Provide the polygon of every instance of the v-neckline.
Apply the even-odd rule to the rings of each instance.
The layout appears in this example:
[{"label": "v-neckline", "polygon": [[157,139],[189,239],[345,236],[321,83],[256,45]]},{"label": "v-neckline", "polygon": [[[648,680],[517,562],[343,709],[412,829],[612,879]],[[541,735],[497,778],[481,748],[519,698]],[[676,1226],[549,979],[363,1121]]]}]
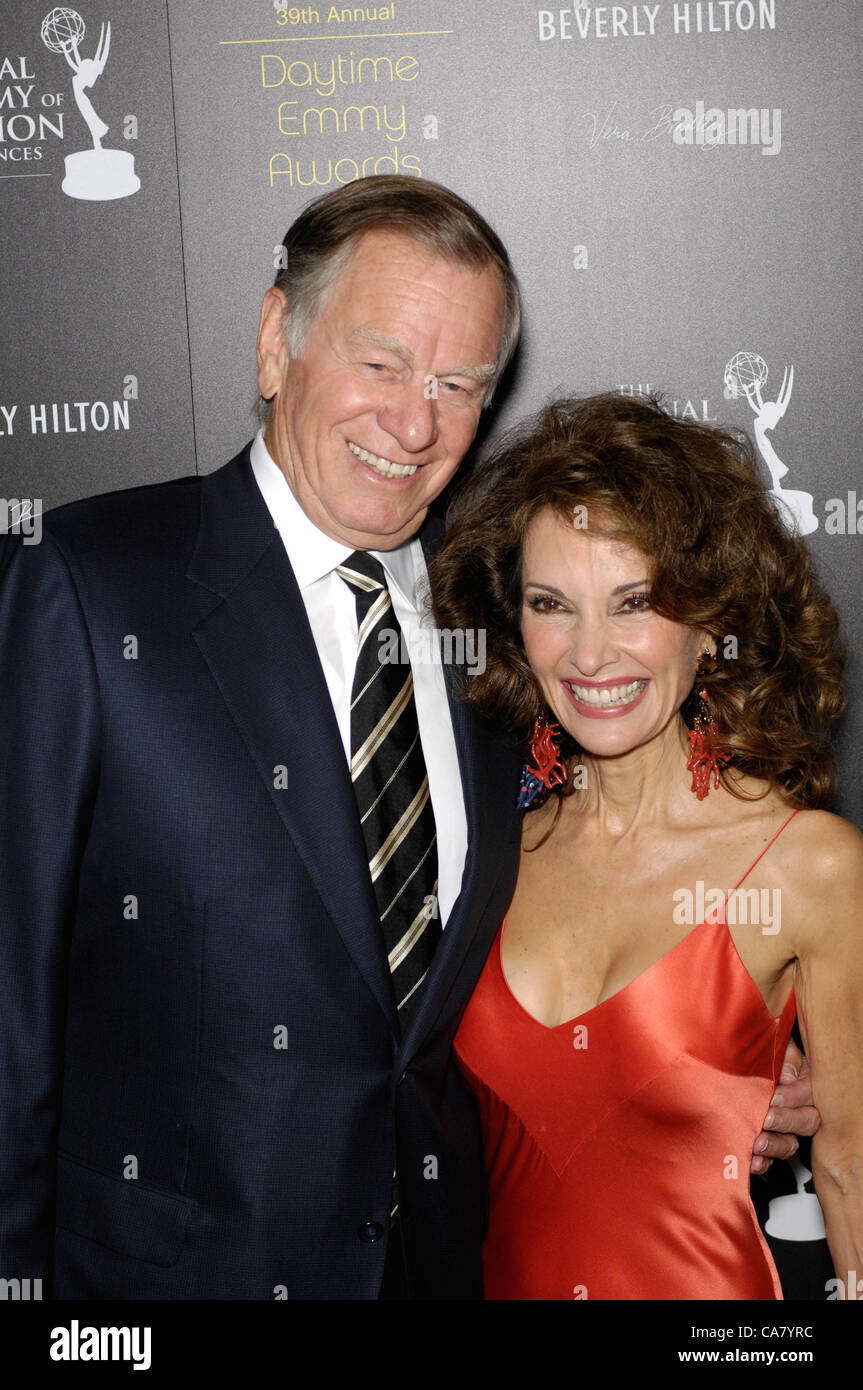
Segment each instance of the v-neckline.
[{"label": "v-neckline", "polygon": [[782,1020],[794,995],[793,984],[788,997],[779,1014],[773,1016],[758,986],[745,965],[728,928],[725,910],[728,895],[726,895],[722,921],[711,922],[704,920],[695,926],[652,963],[620,988],[585,1011],[556,1025],[546,1025],[528,1010],[516,996],[507,979],[502,957],[502,948],[506,922],[505,917],[497,938],[497,962],[503,984],[509,996],[520,1011],[538,1027],[550,1034],[564,1028],[570,1029],[624,994],[666,961],[698,932],[706,928],[722,931],[726,944],[730,947],[738,968],[742,971],[769,1020],[778,1025]]},{"label": "v-neckline", "polygon": [[521,1002],[514,992],[507,978],[502,957],[502,949],[506,922],[505,917],[498,935],[497,951],[498,964],[502,980],[509,995],[518,1008],[535,1024],[550,1034],[564,1028],[570,1029],[630,989],[639,980],[643,978],[669,957],[685,942],[705,926],[704,922],[698,924],[694,927],[656,960],[620,988],[583,1012],[556,1025],[547,1025],[530,1012]]},{"label": "v-neckline", "polygon": [[563,1028],[571,1028],[623,994],[671,956],[687,941],[706,926],[722,930],[726,944],[730,947],[738,967],[744,974],[768,1018],[774,1024],[780,1024],[794,996],[794,986],[778,1016],[771,1013],[757,984],[744,964],[727,924],[727,904],[731,893],[736,891],[790,822],[797,815],[800,808],[795,808],[770,839],[734,887],[725,894],[722,907],[722,921],[709,922],[705,920],[695,926],[656,960],[618,990],[580,1014],[555,1025],[545,1025],[518,1000],[507,979],[502,958],[502,947],[507,918],[504,917],[497,939],[497,963],[505,989],[516,1006],[538,1027],[551,1034]]}]

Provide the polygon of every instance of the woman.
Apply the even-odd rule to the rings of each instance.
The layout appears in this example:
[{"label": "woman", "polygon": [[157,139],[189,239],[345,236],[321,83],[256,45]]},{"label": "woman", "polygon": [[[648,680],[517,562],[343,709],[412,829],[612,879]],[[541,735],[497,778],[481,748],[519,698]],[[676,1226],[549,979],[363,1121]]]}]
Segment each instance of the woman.
[{"label": "woman", "polygon": [[796,1008],[824,1124],[813,1145],[813,1169],[836,1271],[863,1269],[863,1070],[858,1043],[863,1029],[863,841],[856,828],[821,809],[830,791],[828,729],[840,714],[842,660],[836,612],[811,575],[804,543],[787,535],[757,479],[751,447],[739,438],[667,416],[656,403],[610,396],[554,404],[469,479],[431,577],[439,627],[487,629],[487,669],[465,681],[465,698],[503,728],[534,733],[517,895],[457,1033],[455,1052],[481,1103],[490,1190],[490,1224],[485,1249],[486,1296],[493,1299],[781,1299],[778,1276],[749,1199],[749,1154],[774,1088]]}]

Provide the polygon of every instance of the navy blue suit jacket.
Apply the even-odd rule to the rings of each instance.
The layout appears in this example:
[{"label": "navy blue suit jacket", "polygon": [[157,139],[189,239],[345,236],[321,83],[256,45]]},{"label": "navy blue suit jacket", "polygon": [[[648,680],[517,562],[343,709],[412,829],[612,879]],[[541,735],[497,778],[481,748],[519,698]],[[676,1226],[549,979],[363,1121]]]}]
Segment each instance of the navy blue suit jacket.
[{"label": "navy blue suit jacket", "polygon": [[383,1272],[393,1169],[398,1164],[407,1266],[414,1297],[478,1298],[486,1201],[476,1107],[451,1058],[451,1038],[512,894],[518,860],[517,749],[453,700],[451,709],[465,793],[469,840],[463,883],[411,1026],[401,1035],[344,752],[303,604],[285,550],[251,473],[248,449],[216,473],[75,502],[48,514],[38,546],[9,536],[0,547],[0,726],[3,730],[0,856],[0,1277],[41,1279],[54,1299],[376,1299]]}]

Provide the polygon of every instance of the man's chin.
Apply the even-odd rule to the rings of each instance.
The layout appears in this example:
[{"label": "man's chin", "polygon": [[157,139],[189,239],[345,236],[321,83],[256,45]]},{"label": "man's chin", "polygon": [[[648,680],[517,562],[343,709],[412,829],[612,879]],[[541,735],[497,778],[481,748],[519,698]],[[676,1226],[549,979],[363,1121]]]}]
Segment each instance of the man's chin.
[{"label": "man's chin", "polygon": [[424,504],[419,510],[410,512],[406,515],[390,508],[371,508],[358,515],[339,519],[342,538],[356,548],[383,550],[394,549],[416,534],[422,525],[428,513],[428,504]]}]

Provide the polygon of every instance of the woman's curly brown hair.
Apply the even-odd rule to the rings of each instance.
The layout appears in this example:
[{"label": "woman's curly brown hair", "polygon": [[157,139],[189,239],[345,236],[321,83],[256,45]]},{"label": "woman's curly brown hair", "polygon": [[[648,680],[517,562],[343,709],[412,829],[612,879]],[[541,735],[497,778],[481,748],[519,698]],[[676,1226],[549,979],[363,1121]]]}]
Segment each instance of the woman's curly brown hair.
[{"label": "woman's curly brown hair", "polygon": [[[825,805],[833,788],[833,758],[829,729],[843,711],[844,648],[837,611],[814,575],[803,540],[790,536],[758,478],[754,448],[748,436],[669,416],[658,400],[610,395],[557,400],[506,436],[460,488],[449,510],[447,535],[430,570],[435,621],[440,629],[486,629],[486,667],[461,680],[461,695],[492,723],[525,736],[545,707],[525,657],[521,636],[521,551],[528,524],[547,507],[569,522],[586,514],[590,530],[634,545],[651,560],[651,607],[668,620],[707,630],[718,644],[715,669],[700,679],[730,759],[721,777],[732,793],[740,774],[759,779],[801,808]],[[691,695],[681,713],[691,728],[696,696]]]}]

